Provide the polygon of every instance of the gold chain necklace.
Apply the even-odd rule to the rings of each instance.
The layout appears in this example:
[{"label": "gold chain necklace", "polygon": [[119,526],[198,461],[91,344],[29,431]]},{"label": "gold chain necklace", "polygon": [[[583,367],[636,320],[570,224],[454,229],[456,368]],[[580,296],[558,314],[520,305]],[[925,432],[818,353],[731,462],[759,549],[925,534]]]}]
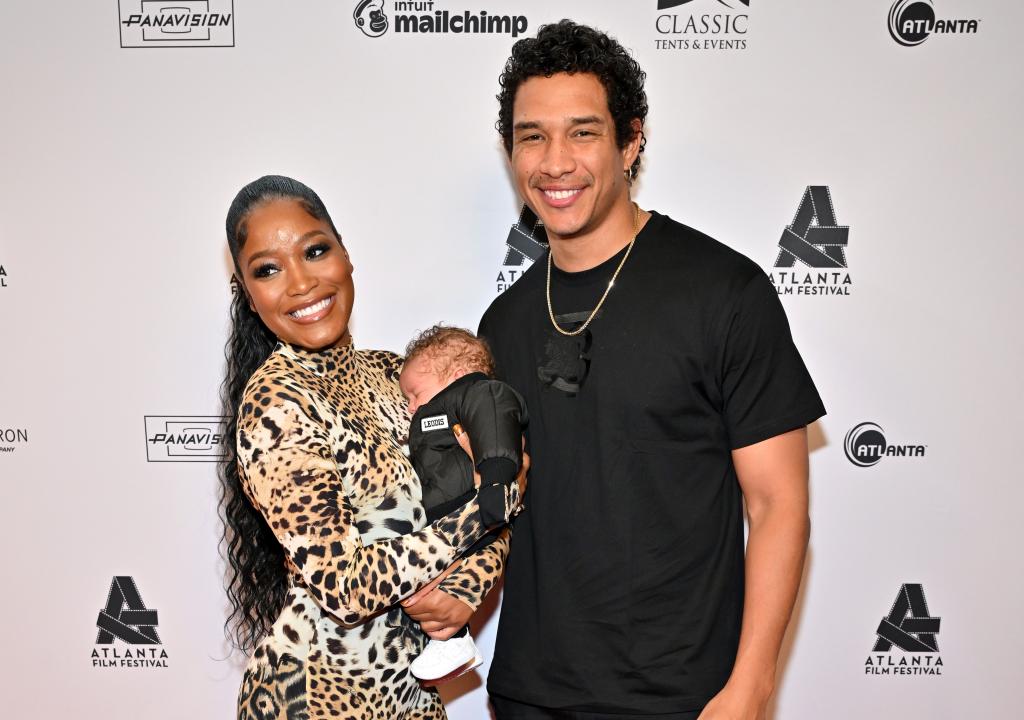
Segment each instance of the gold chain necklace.
[{"label": "gold chain necklace", "polygon": [[637,204],[633,203],[635,211],[634,216],[634,228],[633,236],[628,245],[625,253],[597,304],[585,322],[578,329],[571,331],[564,330],[558,323],[553,312],[551,296],[552,254],[549,248],[547,264],[546,299],[550,320],[556,331],[565,336],[576,336],[583,333],[596,316],[608,296],[634,245],[639,232],[640,216],[640,210]]}]

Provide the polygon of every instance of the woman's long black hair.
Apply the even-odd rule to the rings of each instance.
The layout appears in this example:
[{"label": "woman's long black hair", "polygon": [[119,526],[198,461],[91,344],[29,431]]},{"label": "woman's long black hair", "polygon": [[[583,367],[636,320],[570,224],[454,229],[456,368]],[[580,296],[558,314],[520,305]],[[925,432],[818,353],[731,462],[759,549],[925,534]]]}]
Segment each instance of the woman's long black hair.
[{"label": "woman's long black hair", "polygon": [[251,307],[238,262],[238,256],[247,239],[246,221],[254,208],[276,199],[292,199],[300,203],[311,216],[328,224],[340,241],[340,237],[324,204],[312,189],[293,179],[281,176],[264,176],[243,187],[232,202],[226,218],[227,242],[235,267],[230,315],[230,333],[225,348],[226,369],[221,388],[222,414],[225,418],[225,457],[220,466],[220,511],[223,522],[222,545],[228,565],[225,589],[232,609],[225,624],[225,630],[236,647],[248,653],[271,628],[284,603],[287,590],[287,576],[284,551],[262,515],[251,503],[243,489],[239,472],[236,439],[239,409],[245,388],[252,375],[272,353],[278,341]]}]

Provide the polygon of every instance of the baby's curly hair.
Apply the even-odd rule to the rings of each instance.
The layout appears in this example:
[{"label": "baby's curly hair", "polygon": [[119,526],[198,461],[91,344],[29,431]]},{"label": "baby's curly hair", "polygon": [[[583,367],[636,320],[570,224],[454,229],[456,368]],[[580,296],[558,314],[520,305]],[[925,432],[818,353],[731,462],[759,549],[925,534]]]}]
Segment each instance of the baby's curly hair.
[{"label": "baby's curly hair", "polygon": [[[541,26],[535,38],[525,38],[517,41],[499,79],[501,90],[497,97],[499,104],[499,114],[496,126],[508,154],[513,150],[513,106],[517,90],[522,83],[532,77],[550,77],[557,73],[591,73],[599,79],[606,91],[610,115],[614,121],[616,141],[620,149],[635,138],[636,133],[631,123],[634,118],[640,120],[640,153],[644,151],[646,140],[642,127],[648,113],[647,99],[644,89],[645,73],[629,53],[616,40],[593,28],[565,19],[560,22]],[[640,167],[640,154],[630,168],[630,179],[635,179]]]},{"label": "baby's curly hair", "polygon": [[432,363],[434,372],[440,377],[446,377],[453,369],[464,369],[468,372],[481,372],[492,378],[494,374],[494,361],[487,343],[482,339],[465,329],[437,324],[419,334],[406,346],[406,364],[419,355],[426,355]]}]

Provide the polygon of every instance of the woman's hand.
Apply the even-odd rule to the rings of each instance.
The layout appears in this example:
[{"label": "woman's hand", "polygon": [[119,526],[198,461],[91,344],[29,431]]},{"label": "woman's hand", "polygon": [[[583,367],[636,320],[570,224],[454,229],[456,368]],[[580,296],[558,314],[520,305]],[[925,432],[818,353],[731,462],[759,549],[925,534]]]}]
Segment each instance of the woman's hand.
[{"label": "woman's hand", "polygon": [[437,588],[440,582],[458,567],[463,561],[459,560],[452,564],[441,575],[401,602],[406,614],[420,625],[424,632],[433,639],[444,640],[448,639],[468,622],[474,611],[471,606]]}]

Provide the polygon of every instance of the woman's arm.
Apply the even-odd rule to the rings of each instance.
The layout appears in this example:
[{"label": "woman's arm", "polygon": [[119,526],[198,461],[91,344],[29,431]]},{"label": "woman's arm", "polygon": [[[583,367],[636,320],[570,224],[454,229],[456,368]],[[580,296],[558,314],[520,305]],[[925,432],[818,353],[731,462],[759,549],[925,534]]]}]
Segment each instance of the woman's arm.
[{"label": "woman's arm", "polygon": [[443,574],[402,602],[405,612],[420,625],[422,630],[433,639],[446,640],[466,624],[500,577],[508,548],[509,532],[506,528],[492,544],[454,564],[450,573]]},{"label": "woman's arm", "polygon": [[[238,446],[240,468],[248,496],[259,509],[317,601],[344,624],[352,625],[389,607],[435,577],[486,532],[476,497],[459,509],[418,532],[364,545],[355,524],[354,511],[346,495],[331,445],[323,426],[309,417],[298,397],[275,395],[274,404],[263,408],[260,417],[244,406],[239,418]],[[518,501],[518,487],[509,487],[506,508],[515,507]]]},{"label": "woman's arm", "polygon": [[450,574],[444,577],[438,588],[448,595],[458,598],[475,612],[502,575],[509,547],[509,529],[505,528],[494,541],[479,551],[464,558],[459,567]]}]

